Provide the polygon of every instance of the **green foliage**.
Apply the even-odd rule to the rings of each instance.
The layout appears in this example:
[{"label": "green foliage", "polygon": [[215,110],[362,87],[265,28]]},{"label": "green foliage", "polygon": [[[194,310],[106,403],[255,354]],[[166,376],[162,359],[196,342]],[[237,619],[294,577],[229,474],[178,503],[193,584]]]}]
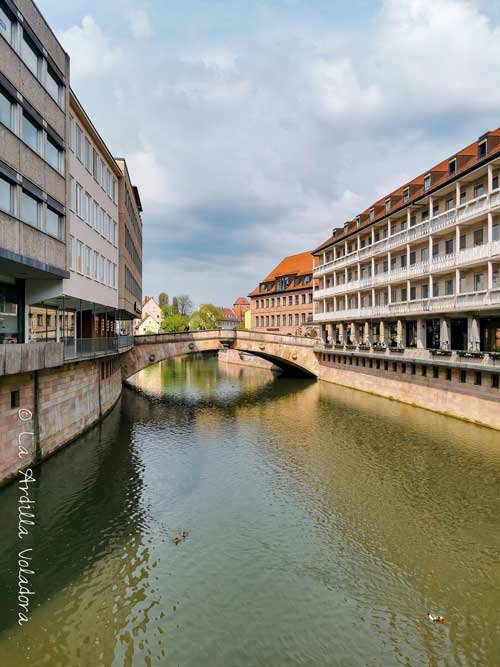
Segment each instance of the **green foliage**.
[{"label": "green foliage", "polygon": [[200,328],[205,329],[212,329],[216,327],[221,316],[217,307],[212,304],[203,304],[191,317],[189,321],[190,330],[195,330]]},{"label": "green foliage", "polygon": [[164,306],[168,306],[169,302],[169,298],[167,293],[163,292],[161,294],[160,292],[158,299],[158,303],[160,307]]},{"label": "green foliage", "polygon": [[184,315],[176,314],[172,312],[172,306],[167,306],[162,308],[163,314],[162,324],[162,328],[165,333],[170,333],[178,331],[183,331],[189,324],[189,317]]},{"label": "green foliage", "polygon": [[174,296],[172,300],[172,313],[176,315],[179,314],[179,309],[178,300],[176,296]]}]

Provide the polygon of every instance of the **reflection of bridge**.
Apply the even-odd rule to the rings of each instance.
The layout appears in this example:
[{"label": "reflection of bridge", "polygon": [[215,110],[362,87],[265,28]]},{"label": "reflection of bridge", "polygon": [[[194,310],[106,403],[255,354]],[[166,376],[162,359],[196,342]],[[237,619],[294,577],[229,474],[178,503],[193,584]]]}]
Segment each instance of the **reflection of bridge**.
[{"label": "reflection of bridge", "polygon": [[295,368],[310,376],[317,377],[319,364],[314,349],[318,340],[277,334],[260,333],[243,330],[210,330],[208,331],[136,336],[134,342],[134,347],[121,356],[122,378],[126,379],[151,364],[187,354],[217,351],[225,347],[229,347],[267,359],[284,368]]}]

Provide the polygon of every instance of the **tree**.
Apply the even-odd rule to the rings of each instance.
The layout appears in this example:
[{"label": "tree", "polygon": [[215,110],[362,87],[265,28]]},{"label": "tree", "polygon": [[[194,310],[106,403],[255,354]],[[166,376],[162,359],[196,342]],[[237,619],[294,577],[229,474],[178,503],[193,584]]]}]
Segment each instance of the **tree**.
[{"label": "tree", "polygon": [[193,307],[193,303],[189,295],[185,294],[181,294],[174,298],[177,300],[179,314],[184,315],[189,315],[192,311]]},{"label": "tree", "polygon": [[162,328],[165,333],[170,333],[178,331],[182,331],[189,326],[189,317],[184,315],[170,313],[170,314],[165,315],[162,321]]},{"label": "tree", "polygon": [[172,300],[172,314],[176,314],[175,315],[179,314],[179,310],[178,299],[175,295]]},{"label": "tree", "polygon": [[164,306],[168,306],[169,302],[169,298],[167,293],[163,292],[161,294],[160,292],[158,299],[158,303],[160,307]]},{"label": "tree", "polygon": [[217,307],[212,304],[203,304],[191,317],[189,321],[189,326],[192,331],[200,328],[209,329],[215,328],[220,320],[221,316],[220,312]]}]

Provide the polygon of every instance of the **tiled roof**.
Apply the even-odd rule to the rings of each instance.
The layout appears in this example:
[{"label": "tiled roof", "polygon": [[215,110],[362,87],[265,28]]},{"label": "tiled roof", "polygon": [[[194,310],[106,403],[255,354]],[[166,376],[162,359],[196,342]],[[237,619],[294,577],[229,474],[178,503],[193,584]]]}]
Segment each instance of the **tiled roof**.
[{"label": "tiled roof", "polygon": [[[313,251],[313,255],[317,253],[360,229],[366,228],[387,216],[393,215],[400,209],[406,207],[423,196],[427,196],[435,190],[455,181],[457,177],[482,163],[491,160],[492,156],[500,154],[500,127],[484,134],[475,142],[467,146],[387,195],[375,202],[352,220],[348,222],[347,228],[340,228],[336,230],[336,235],[330,237]],[[478,146],[484,139],[488,140],[487,153],[485,157],[478,157]],[[449,172],[449,164],[455,157],[457,161],[456,170],[451,176]],[[424,190],[424,178],[431,173],[431,186],[428,190]],[[403,202],[403,193],[409,187],[409,198]],[[391,199],[391,207],[386,211],[385,201]],[[374,220],[370,220],[370,213],[372,209],[376,210]],[[355,219],[359,218],[360,223],[358,227]]]},{"label": "tiled roof", "polygon": [[[312,275],[313,267],[312,251],[308,251],[285,257],[261,282],[249,295],[250,297],[259,294],[263,294],[260,290],[260,284],[274,281],[278,278],[284,276],[301,276]],[[300,288],[291,281],[290,285],[285,289],[279,291],[289,291]],[[271,290],[267,290],[266,293],[271,293],[276,290],[275,287]],[[302,289],[307,286],[301,285]],[[312,281],[310,285],[312,289]]]},{"label": "tiled roof", "polygon": [[236,314],[232,308],[221,307],[217,307],[221,315],[221,320],[224,321],[230,321],[239,322],[242,320]]},{"label": "tiled roof", "polygon": [[249,300],[244,297],[240,297],[238,298],[237,298],[234,304],[235,305],[250,305]]}]

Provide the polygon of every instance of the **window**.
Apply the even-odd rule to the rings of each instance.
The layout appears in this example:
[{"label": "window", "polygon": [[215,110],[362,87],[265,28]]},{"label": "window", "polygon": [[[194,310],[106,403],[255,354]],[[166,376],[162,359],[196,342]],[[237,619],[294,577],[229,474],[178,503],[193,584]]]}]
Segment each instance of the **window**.
[{"label": "window", "polygon": [[[0,122],[12,130],[13,126],[13,111],[14,107],[10,99],[0,90]],[[0,19],[1,22],[1,16]]]},{"label": "window", "polygon": [[58,104],[62,105],[63,100],[62,99],[63,86],[61,84],[58,78],[50,67],[48,67],[47,70],[46,88],[49,93]]},{"label": "window", "polygon": [[474,186],[474,198],[476,198],[482,196],[484,193],[485,192],[483,184],[479,184]]},{"label": "window", "polygon": [[482,274],[475,274],[474,277],[474,291],[480,291],[484,289],[484,285],[483,280],[484,274],[480,273]]},{"label": "window", "polygon": [[92,218],[93,209],[92,204],[92,199],[88,192],[85,192],[84,220],[87,224],[91,226],[93,225]]},{"label": "window", "polygon": [[113,222],[113,241],[112,241],[114,246],[117,247],[118,240],[117,233],[117,223],[115,222]]},{"label": "window", "polygon": [[374,220],[375,216],[375,210],[372,208],[370,211],[370,220]]},{"label": "window", "polygon": [[403,302],[407,301],[407,288],[405,287],[401,289],[401,301]]},{"label": "window", "polygon": [[95,180],[97,181],[99,180],[98,173],[98,165],[99,167],[98,155],[94,148],[93,150],[93,175]]},{"label": "window", "polygon": [[93,211],[93,224],[94,228],[98,231],[99,219],[99,207],[96,201],[94,200],[92,205]]},{"label": "window", "polygon": [[33,196],[22,190],[21,199],[21,219],[25,222],[35,227],[40,227],[40,203]]},{"label": "window", "polygon": [[428,376],[427,375],[427,366],[423,365],[421,368],[421,375],[424,377]]},{"label": "window", "polygon": [[457,163],[456,158],[454,159],[449,161],[449,174],[451,175],[455,173],[456,173],[457,165]]},{"label": "window", "polygon": [[430,189],[431,185],[431,176],[429,173],[424,179],[424,190],[426,190]]},{"label": "window", "polygon": [[12,43],[13,31],[13,25],[12,21],[10,17],[6,12],[0,4],[0,34],[10,43]]},{"label": "window", "polygon": [[429,288],[428,284],[423,284],[421,287],[421,295],[422,299],[427,299],[429,296]]},{"label": "window", "polygon": [[76,214],[81,218],[83,218],[84,214],[83,201],[83,190],[82,186],[78,183],[76,183]]},{"label": "window", "polygon": [[500,286],[500,274],[498,270],[492,272],[492,288],[497,290]]},{"label": "window", "polygon": [[412,286],[410,289],[410,300],[416,300],[416,287]]},{"label": "window", "polygon": [[498,389],[500,387],[499,378],[500,376],[497,374],[492,374],[491,377],[491,387],[494,388]]},{"label": "window", "polygon": [[98,277],[98,264],[99,254],[98,252],[94,250],[93,253],[92,272],[92,276],[96,281]]},{"label": "window", "polygon": [[453,295],[453,280],[451,279],[449,279],[445,281],[445,295]]},{"label": "window", "polygon": [[100,184],[103,190],[105,190],[105,166],[103,161],[100,157],[99,159],[100,167],[99,166],[100,176]]},{"label": "window", "polygon": [[401,255],[400,260],[401,268],[406,268],[407,264],[407,256],[408,255],[405,254]]},{"label": "window", "polygon": [[75,238],[71,235],[70,236],[70,242],[69,246],[70,252],[70,269],[74,271],[75,270],[76,262],[76,242]]},{"label": "window", "polygon": [[23,110],[22,127],[22,138],[25,143],[31,147],[34,151],[39,152],[39,143],[40,129],[28,115]]},{"label": "window", "polygon": [[81,241],[77,239],[76,246],[76,268],[77,272],[82,273],[83,273],[83,245]]},{"label": "window", "polygon": [[55,169],[61,173],[62,161],[62,152],[59,148],[53,141],[53,140],[47,137],[45,152],[46,161]]},{"label": "window", "polygon": [[83,161],[83,132],[79,125],[77,123],[76,125],[76,154],[77,158],[81,161]]},{"label": "window", "polygon": [[438,297],[440,292],[440,287],[439,282],[434,282],[433,285],[433,297]]},{"label": "window", "polygon": [[492,189],[494,190],[499,188],[499,179],[498,175],[497,175],[493,177],[492,182]]},{"label": "window", "polygon": [[20,391],[18,390],[14,390],[10,392],[10,401],[11,409],[19,408],[20,404]]},{"label": "window", "polygon": [[465,203],[467,194],[465,189],[464,189],[460,191],[460,203],[461,205]]},{"label": "window", "polygon": [[445,254],[449,255],[453,253],[454,251],[454,241],[453,239],[449,239],[445,241]]},{"label": "window", "polygon": [[112,189],[112,199],[115,204],[117,203],[117,183],[116,179],[113,178]]},{"label": "window", "polygon": [[460,373],[460,382],[462,383],[466,383],[467,381],[467,371],[465,370],[461,370]]},{"label": "window", "polygon": [[454,208],[455,204],[455,200],[452,198],[448,198],[446,201],[445,208],[446,210],[450,210]]},{"label": "window", "polygon": [[46,231],[51,235],[59,239],[63,239],[63,220],[62,216],[51,208],[47,208],[46,215]]},{"label": "window", "polygon": [[499,239],[499,227],[498,223],[494,223],[492,227],[492,241],[498,241]]},{"label": "window", "polygon": [[435,379],[439,379],[439,367],[435,366],[433,366],[433,378]]},{"label": "window", "polygon": [[461,235],[460,236],[460,250],[462,250],[466,249],[467,245],[466,236],[465,234]]},{"label": "window", "polygon": [[391,200],[389,197],[385,202],[385,210],[388,211],[390,210],[391,206]]},{"label": "window", "polygon": [[481,386],[482,382],[482,373],[478,371],[478,372],[475,373],[475,383],[473,383],[477,386]]},{"label": "window", "polygon": [[33,74],[37,77],[39,76],[39,65],[40,59],[37,51],[35,47],[27,35],[24,32],[21,47],[21,55],[23,60],[27,67],[31,70]]},{"label": "window", "polygon": [[478,158],[482,158],[486,156],[487,152],[487,140],[484,141],[478,144]]},{"label": "window", "polygon": [[86,136],[85,139],[85,166],[88,171],[91,172],[92,168],[92,153],[91,146],[90,142]]},{"label": "window", "polygon": [[473,240],[474,246],[479,246],[483,244],[483,228],[474,231]]},{"label": "window", "polygon": [[421,250],[420,255],[421,253],[421,260],[422,262],[426,262],[428,259],[429,255],[429,251],[428,247],[422,247]]},{"label": "window", "polygon": [[85,275],[89,277],[91,276],[91,266],[92,254],[92,250],[89,246],[85,246]]},{"label": "window", "polygon": [[415,265],[416,263],[416,253],[415,251],[411,251],[410,254],[410,265]]},{"label": "window", "polygon": [[410,190],[409,188],[405,188],[403,192],[403,201],[406,202],[409,200],[410,196]]},{"label": "window", "polygon": [[14,189],[11,183],[5,179],[0,176],[0,208],[5,211],[9,213],[14,213]]},{"label": "window", "polygon": [[452,370],[451,368],[447,368],[446,371],[446,379],[447,381],[451,381],[452,379]]}]

